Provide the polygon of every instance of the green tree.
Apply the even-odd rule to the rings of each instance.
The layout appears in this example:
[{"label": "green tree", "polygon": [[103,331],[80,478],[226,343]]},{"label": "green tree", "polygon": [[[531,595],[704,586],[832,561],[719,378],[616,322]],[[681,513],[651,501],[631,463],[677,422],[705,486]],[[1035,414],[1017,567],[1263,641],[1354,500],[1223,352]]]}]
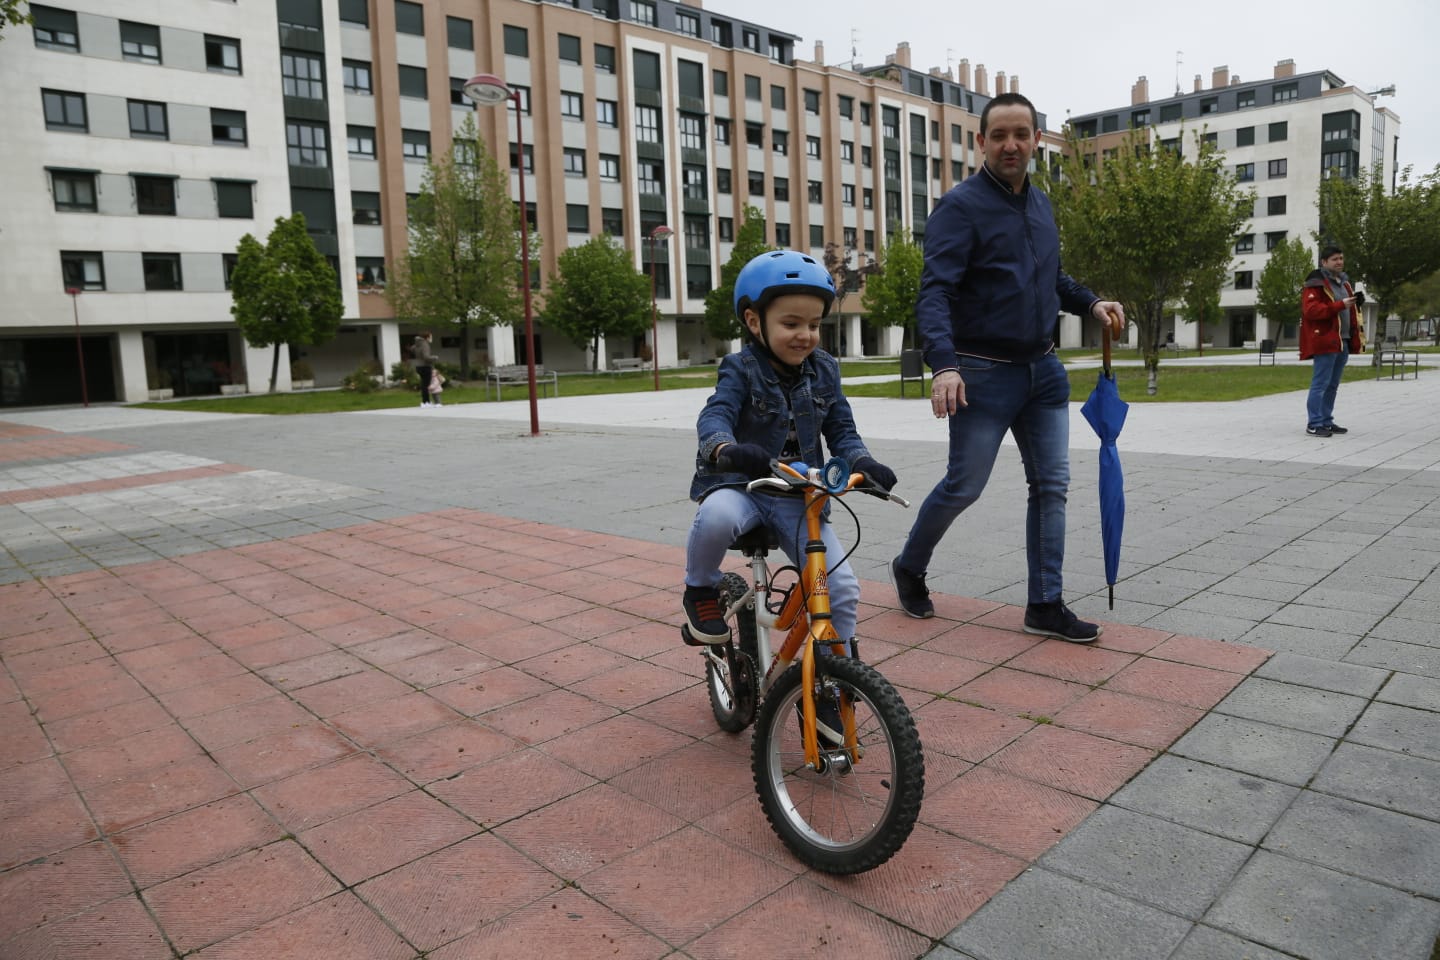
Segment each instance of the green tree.
[{"label": "green tree", "polygon": [[1179,150],[1149,146],[1148,131],[1136,131],[1096,169],[1085,164],[1081,145],[1072,134],[1062,167],[1064,182],[1052,185],[1050,193],[1061,235],[1065,269],[1094,290],[1123,304],[1129,321],[1136,325],[1148,375],[1148,393],[1158,391],[1159,331],[1167,311],[1180,302],[1195,278],[1212,276],[1230,264],[1234,239],[1253,209],[1253,196],[1236,185],[1215,149],[1197,139],[1197,157],[1187,160]]},{"label": "green tree", "polygon": [[[392,272],[386,293],[398,316],[459,332],[462,377],[469,375],[470,328],[513,323],[520,319],[520,271],[519,214],[509,194],[508,174],[502,171],[477,133],[472,116],[467,114],[448,151],[427,163],[420,192],[409,205],[408,248]],[[539,238],[532,232],[529,237],[532,257],[538,252]]]},{"label": "green tree", "polygon": [[288,218],[278,218],[264,245],[249,233],[242,237],[238,247],[238,259],[231,278],[232,306],[230,311],[247,343],[254,347],[274,346],[268,391],[275,393],[281,344],[314,345],[330,341],[338,331],[343,312],[343,304],[335,272],[309,236],[304,215],[298,211]]},{"label": "green tree", "polygon": [[867,277],[862,303],[866,311],[866,322],[878,327],[898,326],[903,328],[911,345],[915,345],[916,306],[924,260],[923,251],[914,241],[909,231],[901,229],[890,233],[876,252],[876,270]]},{"label": "green tree", "polygon": [[1301,293],[1305,278],[1316,268],[1317,262],[1314,252],[1300,237],[1294,237],[1284,241],[1272,250],[1256,285],[1256,310],[1280,328],[1273,328],[1277,337],[1285,325],[1293,325],[1299,323]]},{"label": "green tree", "polygon": [[744,335],[744,328],[734,312],[734,285],[740,271],[752,258],[775,248],[766,244],[764,213],[756,207],[746,205],[743,221],[735,237],[735,242],[729,259],[721,266],[721,284],[706,294],[704,320],[707,331],[721,341],[737,339]]},{"label": "green tree", "polygon": [[[1409,282],[1398,290],[1393,311],[1402,319],[1402,339],[1408,339],[1413,333],[1414,327],[1421,319],[1440,317],[1440,270],[1420,279]],[[1432,335],[1440,345],[1440,323],[1432,323]]]},{"label": "green tree", "polygon": [[[16,25],[33,23],[33,15],[29,12],[27,0],[0,0],[0,34],[7,25]],[[26,10],[22,12],[21,8],[22,2],[26,6]]]},{"label": "green tree", "polygon": [[1221,290],[1229,272],[1229,262],[1225,261],[1208,273],[1197,272],[1187,283],[1183,299],[1183,307],[1185,318],[1196,325],[1196,348],[1203,349],[1205,327],[1216,328],[1224,321],[1224,311],[1221,305]]},{"label": "green tree", "polygon": [[592,349],[593,368],[598,370],[601,337],[627,337],[645,332],[651,324],[650,278],[636,269],[628,251],[606,233],[580,246],[567,249],[558,258],[557,270],[548,283],[544,314],[545,323],[570,337],[579,347]]},{"label": "green tree", "polygon": [[[1411,183],[1411,167],[1404,168],[1393,192],[1388,191],[1379,166],[1368,172],[1361,170],[1352,179],[1333,175],[1322,181],[1318,201],[1321,229],[1314,234],[1318,244],[1336,243],[1344,250],[1347,274],[1364,281],[1368,299],[1375,302],[1381,323],[1393,307],[1401,286],[1440,270],[1440,166]],[[1378,339],[1383,329],[1370,338]]]}]

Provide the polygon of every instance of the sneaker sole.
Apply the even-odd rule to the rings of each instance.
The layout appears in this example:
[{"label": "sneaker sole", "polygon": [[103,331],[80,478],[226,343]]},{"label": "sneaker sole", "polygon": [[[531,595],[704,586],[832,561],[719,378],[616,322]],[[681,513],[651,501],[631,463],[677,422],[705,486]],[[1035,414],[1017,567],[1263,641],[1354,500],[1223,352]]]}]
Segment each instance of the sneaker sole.
[{"label": "sneaker sole", "polygon": [[713,636],[692,632],[688,624],[681,626],[682,641],[687,645],[700,647],[722,645],[730,640],[729,632],[723,635]]},{"label": "sneaker sole", "polygon": [[1080,638],[1070,637],[1060,633],[1039,628],[1033,628],[1025,624],[1022,628],[1024,633],[1075,643],[1091,643],[1098,639],[1103,633],[1103,627],[1097,627],[1096,635],[1086,638]]},{"label": "sneaker sole", "polygon": [[895,563],[893,559],[887,568],[891,581],[897,592],[897,601],[902,611],[908,616],[915,619],[928,619],[933,618],[935,614],[932,603],[930,609],[917,613],[913,612],[907,608],[899,595],[899,589],[895,574]]}]

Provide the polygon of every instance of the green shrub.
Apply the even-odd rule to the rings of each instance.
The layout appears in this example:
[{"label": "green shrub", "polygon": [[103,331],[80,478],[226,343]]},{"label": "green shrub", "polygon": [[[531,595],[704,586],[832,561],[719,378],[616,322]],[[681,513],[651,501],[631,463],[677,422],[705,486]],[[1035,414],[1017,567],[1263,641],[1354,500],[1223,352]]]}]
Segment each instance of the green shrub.
[{"label": "green shrub", "polygon": [[419,377],[413,366],[404,362],[397,362],[391,365],[390,380],[397,385],[402,384],[409,390],[418,390],[419,384]]},{"label": "green shrub", "polygon": [[294,361],[290,364],[291,380],[314,380],[314,373],[313,368],[309,362],[302,359]]},{"label": "green shrub", "polygon": [[376,377],[380,375],[381,370],[378,363],[372,360],[361,364],[355,371],[342,379],[342,389],[359,393],[371,393],[383,386],[376,382]]}]

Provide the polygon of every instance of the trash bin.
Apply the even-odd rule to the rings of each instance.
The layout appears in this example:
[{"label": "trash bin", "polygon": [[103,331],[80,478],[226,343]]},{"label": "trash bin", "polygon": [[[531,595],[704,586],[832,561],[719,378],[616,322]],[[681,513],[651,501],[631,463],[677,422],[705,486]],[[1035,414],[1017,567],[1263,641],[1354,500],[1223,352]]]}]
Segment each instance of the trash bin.
[{"label": "trash bin", "polygon": [[922,350],[902,350],[901,359],[901,396],[905,396],[905,385],[907,381],[918,381],[921,386],[921,392],[924,392],[925,367]]}]

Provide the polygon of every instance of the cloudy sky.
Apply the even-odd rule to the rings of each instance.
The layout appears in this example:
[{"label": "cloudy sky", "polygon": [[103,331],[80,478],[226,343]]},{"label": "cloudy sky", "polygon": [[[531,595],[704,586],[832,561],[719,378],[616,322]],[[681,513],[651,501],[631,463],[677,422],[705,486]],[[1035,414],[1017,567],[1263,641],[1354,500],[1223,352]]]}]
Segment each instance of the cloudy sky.
[{"label": "cloudy sky", "polygon": [[1310,0],[1253,0],[1249,3],[1139,4],[1117,0],[1093,0],[1088,5],[1066,0],[1020,0],[1008,3],[938,3],[933,0],[704,0],[705,9],[801,35],[797,57],[811,59],[815,40],[824,41],[826,62],[839,65],[851,59],[852,40],[861,64],[879,64],[902,41],[910,42],[912,67],[922,70],[956,64],[963,58],[986,66],[992,81],[997,70],[1020,75],[1020,88],[1058,129],[1066,118],[1129,104],[1131,86],[1141,74],[1148,77],[1152,99],[1173,93],[1178,72],[1181,89],[1190,92],[1197,72],[1208,88],[1213,68],[1223,64],[1245,81],[1269,78],[1278,59],[1294,59],[1298,73],[1327,69],[1366,91],[1394,84],[1397,94],[1378,100],[1401,117],[1399,162],[1423,173],[1440,164],[1440,3],[1435,0]]}]

